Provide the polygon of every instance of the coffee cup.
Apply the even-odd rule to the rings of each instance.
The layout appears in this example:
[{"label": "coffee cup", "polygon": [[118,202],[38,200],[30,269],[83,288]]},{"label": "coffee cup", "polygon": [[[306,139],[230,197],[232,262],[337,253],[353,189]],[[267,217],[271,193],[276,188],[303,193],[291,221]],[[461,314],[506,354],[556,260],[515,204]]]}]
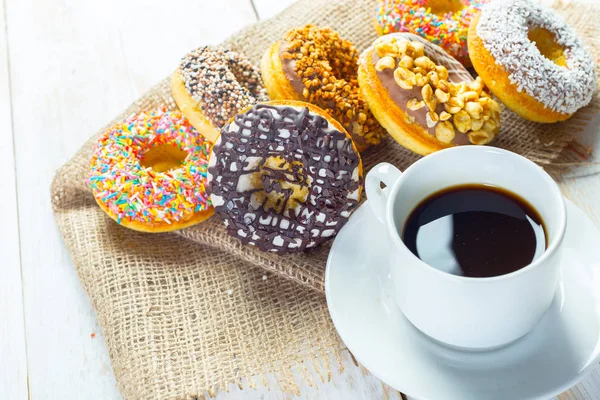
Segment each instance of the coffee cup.
[{"label": "coffee cup", "polygon": [[[566,228],[566,211],[564,201],[558,186],[542,168],[520,155],[498,148],[479,146],[462,146],[439,151],[421,159],[402,172],[389,163],[378,164],[368,173],[365,184],[368,204],[375,216],[386,228],[389,247],[389,267],[394,299],[406,318],[418,329],[433,339],[452,346],[474,349],[490,349],[506,345],[517,340],[531,331],[548,309],[555,295],[559,278],[559,266],[561,255],[561,244]],[[401,233],[405,223],[416,206],[424,199],[442,189],[467,184],[478,184],[495,186],[518,195],[535,208],[543,220],[547,237],[546,249],[541,256],[522,268],[510,273],[492,277],[478,278],[455,275],[435,268],[425,263],[410,251],[402,240]]]}]

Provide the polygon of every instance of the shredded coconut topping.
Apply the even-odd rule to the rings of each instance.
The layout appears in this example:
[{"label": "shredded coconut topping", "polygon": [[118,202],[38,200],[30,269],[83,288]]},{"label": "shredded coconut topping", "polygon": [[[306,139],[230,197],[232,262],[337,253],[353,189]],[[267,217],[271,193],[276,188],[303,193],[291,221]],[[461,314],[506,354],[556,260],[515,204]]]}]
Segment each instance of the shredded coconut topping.
[{"label": "shredded coconut topping", "polygon": [[[509,78],[519,92],[523,91],[554,111],[571,114],[591,101],[596,85],[593,58],[585,49],[573,30],[552,10],[542,5],[534,4],[527,0],[507,0],[505,1],[494,1],[484,6],[477,28],[477,33],[481,38],[485,47],[492,55],[498,64],[504,67],[509,74]],[[536,27],[548,30],[554,35],[556,43],[563,48],[567,66],[566,68],[558,65],[542,55],[534,43],[529,40],[528,31]]]}]

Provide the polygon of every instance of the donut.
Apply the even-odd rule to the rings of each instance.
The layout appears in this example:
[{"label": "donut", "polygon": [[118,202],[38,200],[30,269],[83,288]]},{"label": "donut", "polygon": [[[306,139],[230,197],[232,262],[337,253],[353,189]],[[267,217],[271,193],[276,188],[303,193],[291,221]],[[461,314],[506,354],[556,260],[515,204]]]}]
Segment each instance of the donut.
[{"label": "donut", "polygon": [[544,6],[523,0],[508,0],[503,2],[493,2],[483,7],[480,15],[474,19],[469,31],[469,50],[474,68],[495,96],[509,108],[522,117],[529,120],[542,123],[550,123],[565,120],[579,109],[589,104],[596,88],[595,63],[591,55],[586,51],[574,32],[555,12]]},{"label": "donut", "polygon": [[89,181],[96,203],[115,221],[128,228],[145,232],[166,232],[194,225],[210,217],[214,212],[205,188],[210,143],[203,138],[178,111],[158,110],[134,114],[110,128],[102,135],[94,147],[90,167]]},{"label": "donut", "polygon": [[471,64],[468,53],[467,40],[468,28],[473,17],[488,0],[380,0],[377,10],[375,21],[376,29],[379,35],[401,32],[409,32],[420,36],[441,47],[465,66],[470,68]]},{"label": "donut", "polygon": [[261,62],[261,72],[269,97],[273,100],[294,100],[310,102],[325,110],[337,120],[351,135],[359,151],[363,151],[369,147],[378,144],[385,135],[384,131],[372,115],[360,92],[357,83],[357,69],[358,52],[353,44],[341,38],[338,33],[328,28],[320,28],[313,25],[307,25],[301,28],[292,29],[285,34],[284,39],[271,45],[264,55]]},{"label": "donut", "polygon": [[252,65],[250,61],[238,53],[225,49],[206,46],[192,51],[182,58],[176,71],[172,76],[172,93],[176,104],[195,129],[210,141],[214,142],[219,134],[219,130],[230,118],[241,110],[259,102],[268,100],[262,81],[259,70]]},{"label": "donut", "polygon": [[272,101],[256,105],[235,117],[223,127],[211,153],[208,171],[212,201],[217,215],[221,217],[230,235],[241,240],[242,244],[254,245],[263,251],[281,254],[300,252],[314,247],[332,238],[347,221],[351,213],[358,205],[361,194],[363,179],[361,158],[351,138],[339,123],[318,107],[307,103],[295,101]]},{"label": "donut", "polygon": [[499,131],[501,106],[487,92],[480,78],[474,80],[465,68],[442,49],[420,37],[409,33],[396,33],[380,37],[360,55],[358,77],[360,88],[374,115],[380,123],[397,142],[416,153],[424,155],[446,148],[458,145],[490,143]]}]

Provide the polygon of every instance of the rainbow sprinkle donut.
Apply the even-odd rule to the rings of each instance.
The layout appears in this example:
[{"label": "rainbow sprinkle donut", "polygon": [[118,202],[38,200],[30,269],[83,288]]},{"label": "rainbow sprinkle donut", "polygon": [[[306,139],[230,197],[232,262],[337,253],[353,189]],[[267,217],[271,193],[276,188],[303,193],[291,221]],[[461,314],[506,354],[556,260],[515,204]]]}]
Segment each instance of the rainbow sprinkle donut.
[{"label": "rainbow sprinkle donut", "polygon": [[134,114],[107,130],[101,137],[94,148],[91,162],[90,185],[97,203],[109,216],[120,224],[132,229],[147,232],[164,232],[179,229],[196,224],[210,217],[214,210],[205,191],[207,168],[207,160],[211,150],[209,142],[203,139],[179,111],[156,110],[148,113]]},{"label": "rainbow sprinkle donut", "polygon": [[376,29],[380,35],[398,32],[408,32],[416,34],[441,47],[465,66],[471,66],[467,48],[467,34],[471,19],[488,0],[381,0],[378,9],[376,17]]}]

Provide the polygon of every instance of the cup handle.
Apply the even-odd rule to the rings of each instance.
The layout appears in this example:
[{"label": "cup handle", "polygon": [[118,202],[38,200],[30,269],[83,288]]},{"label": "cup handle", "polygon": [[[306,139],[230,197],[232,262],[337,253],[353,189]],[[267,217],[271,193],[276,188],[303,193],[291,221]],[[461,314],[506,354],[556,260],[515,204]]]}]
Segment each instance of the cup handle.
[{"label": "cup handle", "polygon": [[[377,218],[384,224],[386,223],[385,219],[386,205],[387,204],[389,191],[395,182],[401,177],[402,173],[401,171],[391,164],[383,162],[372,168],[366,177],[365,184],[365,188],[369,206]],[[382,190],[381,185],[382,181],[387,187]]]}]

